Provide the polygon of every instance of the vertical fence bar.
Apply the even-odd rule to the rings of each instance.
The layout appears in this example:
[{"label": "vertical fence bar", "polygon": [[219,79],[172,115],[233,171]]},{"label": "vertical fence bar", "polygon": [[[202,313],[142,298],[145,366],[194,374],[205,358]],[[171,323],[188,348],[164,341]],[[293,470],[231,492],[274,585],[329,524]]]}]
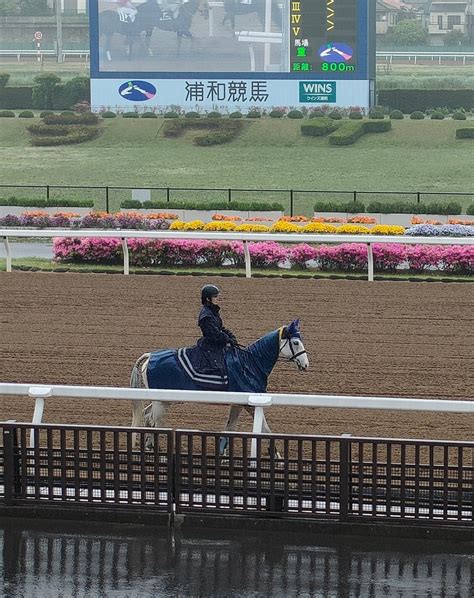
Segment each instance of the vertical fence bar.
[{"label": "vertical fence bar", "polygon": [[124,266],[123,271],[124,269],[124,275],[129,275],[130,271],[129,252],[128,246],[126,237],[121,239],[121,240],[123,252]]},{"label": "vertical fence bar", "polygon": [[368,262],[368,281],[373,282],[374,280],[374,268],[373,255],[373,251],[372,244],[368,242],[367,246]]},{"label": "vertical fence bar", "polygon": [[294,216],[294,191],[292,190],[290,190],[290,215],[291,217]]},{"label": "vertical fence bar", "polygon": [[107,185],[105,188],[105,192],[106,208],[106,212],[109,213],[109,188]]},{"label": "vertical fence bar", "polygon": [[245,264],[246,278],[251,278],[252,274],[251,273],[251,259],[249,249],[249,245],[247,241],[243,241],[244,250]]},{"label": "vertical fence bar", "polygon": [[50,184],[46,185],[46,198],[49,202],[50,198],[50,185],[48,185]]},{"label": "vertical fence bar", "polygon": [[339,442],[339,458],[340,462],[339,466],[340,500],[340,521],[347,521],[348,517],[349,507],[349,454],[350,440],[342,438]]},{"label": "vertical fence bar", "polygon": [[353,203],[356,203],[357,199],[357,191],[353,191]]},{"label": "vertical fence bar", "polygon": [[11,249],[9,241],[9,238],[5,236],[4,238],[4,242],[6,257],[6,272],[11,272],[12,270],[12,264]]},{"label": "vertical fence bar", "polygon": [[170,187],[167,187],[166,190],[166,200],[169,204],[170,200]]},{"label": "vertical fence bar", "polygon": [[420,195],[421,195],[419,191],[416,194],[417,200],[417,204],[420,204]]},{"label": "vertical fence bar", "polygon": [[4,501],[6,506],[11,506],[13,502],[14,484],[14,442],[13,438],[14,432],[14,428],[7,428],[3,427],[3,434],[4,458]]},{"label": "vertical fence bar", "polygon": [[228,190],[228,202],[231,203],[232,201],[232,190],[230,187]]}]

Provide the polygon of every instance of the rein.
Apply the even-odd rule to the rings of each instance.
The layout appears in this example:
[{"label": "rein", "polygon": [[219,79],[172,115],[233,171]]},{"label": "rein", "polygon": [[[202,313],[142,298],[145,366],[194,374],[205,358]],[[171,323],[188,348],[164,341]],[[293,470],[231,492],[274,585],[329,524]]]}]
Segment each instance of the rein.
[{"label": "rein", "polygon": [[295,351],[293,346],[289,339],[285,339],[285,343],[283,345],[280,349],[280,354],[287,344],[289,344],[289,345],[292,355],[291,357],[286,357],[279,355],[279,358],[284,359],[290,361],[294,361],[300,356],[307,353],[308,352],[304,349],[300,351],[296,352]]}]

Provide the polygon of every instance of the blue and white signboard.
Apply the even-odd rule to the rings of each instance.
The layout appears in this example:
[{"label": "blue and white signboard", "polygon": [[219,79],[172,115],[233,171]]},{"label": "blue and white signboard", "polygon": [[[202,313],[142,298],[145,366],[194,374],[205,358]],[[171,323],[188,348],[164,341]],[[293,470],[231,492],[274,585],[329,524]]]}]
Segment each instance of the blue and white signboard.
[{"label": "blue and white signboard", "polygon": [[91,92],[93,110],[162,110],[179,107],[188,110],[248,110],[252,108],[297,107],[322,105],[369,108],[373,102],[375,62],[375,2],[371,0],[229,0],[217,1],[197,0],[90,0],[91,44]]}]

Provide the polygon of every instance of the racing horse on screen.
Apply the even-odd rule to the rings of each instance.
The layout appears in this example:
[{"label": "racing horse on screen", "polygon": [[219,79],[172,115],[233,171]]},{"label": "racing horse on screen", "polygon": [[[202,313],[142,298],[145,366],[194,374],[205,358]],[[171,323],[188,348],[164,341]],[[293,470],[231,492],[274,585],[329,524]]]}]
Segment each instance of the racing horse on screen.
[{"label": "racing horse on screen", "polygon": [[181,2],[171,5],[174,9],[165,9],[165,5],[160,5],[157,0],[149,0],[137,6],[135,20],[123,20],[118,12],[113,10],[106,10],[100,13],[99,17],[100,29],[100,35],[105,38],[104,51],[108,61],[112,61],[111,45],[114,34],[119,34],[126,37],[128,58],[132,59],[133,50],[135,43],[144,31],[145,35],[144,43],[147,52],[151,57],[152,53],[150,46],[151,37],[155,28],[163,30],[176,32],[179,48],[183,37],[192,37],[190,29],[194,15],[199,11],[206,19],[208,15],[207,0],[192,0]]},{"label": "racing horse on screen", "polygon": [[[287,325],[267,334],[245,348],[231,346],[224,349],[226,373],[224,378],[196,370],[187,353],[188,349],[165,350],[143,354],[134,365],[131,376],[130,385],[134,388],[169,389],[176,390],[214,390],[237,392],[266,393],[268,379],[279,358],[295,363],[300,371],[307,371],[309,363],[302,338],[298,319]],[[133,401],[133,409],[132,426],[141,426],[145,425],[158,428],[162,423],[168,402],[154,401],[146,407],[143,402]],[[235,405],[231,407],[225,430],[234,430],[241,412],[244,406]],[[264,419],[265,432],[272,432]],[[253,408],[245,406],[246,410],[253,413]]]}]

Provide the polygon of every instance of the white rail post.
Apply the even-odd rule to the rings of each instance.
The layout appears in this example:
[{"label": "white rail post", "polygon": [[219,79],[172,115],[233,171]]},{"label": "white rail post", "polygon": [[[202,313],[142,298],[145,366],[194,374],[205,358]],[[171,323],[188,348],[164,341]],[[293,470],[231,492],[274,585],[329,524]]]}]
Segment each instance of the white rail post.
[{"label": "white rail post", "polygon": [[246,278],[251,278],[251,261],[248,242],[244,240],[243,244],[244,246],[245,266],[246,274]]},{"label": "white rail post", "polygon": [[11,272],[12,270],[12,266],[11,249],[9,241],[9,238],[5,236],[4,239],[4,243],[6,255],[6,272]]},{"label": "white rail post", "polygon": [[[248,405],[254,407],[254,415],[253,428],[252,430],[253,434],[259,434],[263,432],[265,419],[264,414],[264,407],[272,406],[272,397],[264,394],[260,395],[250,395],[248,398]],[[256,458],[257,454],[257,439],[253,438],[251,442],[251,458]]]},{"label": "white rail post", "polygon": [[126,238],[122,238],[121,242],[122,242],[123,253],[124,259],[124,275],[129,275],[129,251],[128,247],[127,240]]},{"label": "white rail post", "polygon": [[[44,410],[44,399],[51,397],[53,393],[51,388],[47,386],[34,386],[29,388],[28,394],[30,397],[35,399],[35,404],[33,417],[32,422],[33,425],[38,425],[42,423],[42,419]],[[34,448],[34,429],[31,429],[30,434],[30,448]]]},{"label": "white rail post", "polygon": [[374,281],[374,268],[373,255],[373,251],[372,244],[368,242],[367,246],[368,260],[368,281]]}]

